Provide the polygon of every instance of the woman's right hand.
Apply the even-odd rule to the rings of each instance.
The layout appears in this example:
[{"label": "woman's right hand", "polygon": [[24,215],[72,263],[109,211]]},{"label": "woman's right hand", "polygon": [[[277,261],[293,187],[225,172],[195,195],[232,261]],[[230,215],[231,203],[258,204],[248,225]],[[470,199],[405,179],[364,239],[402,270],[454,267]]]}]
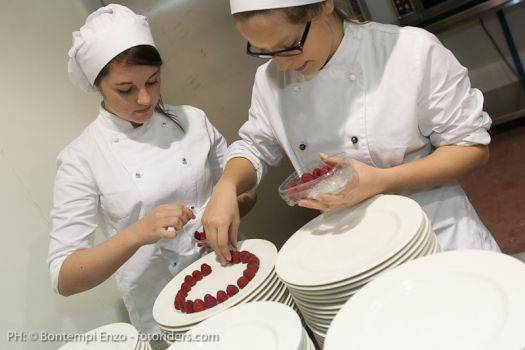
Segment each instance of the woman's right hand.
[{"label": "woman's right hand", "polygon": [[136,238],[140,246],[154,243],[163,238],[172,239],[176,237],[177,233],[178,232],[168,231],[168,227],[173,227],[177,231],[181,230],[188,221],[195,218],[194,214],[190,209],[183,205],[173,204],[175,205],[162,205],[157,207],[147,215],[129,227],[129,230],[133,232],[135,238]]},{"label": "woman's right hand", "polygon": [[228,244],[230,242],[233,247],[237,248],[237,236],[240,223],[240,219],[236,188],[233,184],[220,180],[213,190],[213,191],[202,218],[202,222],[205,230],[208,243],[215,252],[220,262],[224,264],[231,260],[231,256]]}]

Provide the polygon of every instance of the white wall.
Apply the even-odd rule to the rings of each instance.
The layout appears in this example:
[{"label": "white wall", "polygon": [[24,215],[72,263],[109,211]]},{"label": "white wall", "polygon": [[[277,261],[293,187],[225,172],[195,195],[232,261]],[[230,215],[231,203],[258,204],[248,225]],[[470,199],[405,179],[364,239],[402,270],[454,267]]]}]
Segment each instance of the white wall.
[{"label": "white wall", "polygon": [[55,172],[55,159],[59,151],[80,132],[96,116],[98,101],[96,96],[89,96],[73,88],[67,78],[67,52],[71,43],[71,32],[80,27],[88,13],[98,5],[97,1],[59,0],[46,1],[36,0],[1,0],[0,5],[0,57],[1,75],[0,96],[0,213],[3,241],[1,248],[2,261],[0,271],[2,277],[0,331],[0,349],[57,349],[60,343],[7,343],[7,331],[34,331],[67,332],[86,331],[104,324],[126,319],[127,315],[120,302],[114,281],[110,280],[93,290],[74,297],[66,298],[55,295],[51,289],[46,262],[52,189]]}]

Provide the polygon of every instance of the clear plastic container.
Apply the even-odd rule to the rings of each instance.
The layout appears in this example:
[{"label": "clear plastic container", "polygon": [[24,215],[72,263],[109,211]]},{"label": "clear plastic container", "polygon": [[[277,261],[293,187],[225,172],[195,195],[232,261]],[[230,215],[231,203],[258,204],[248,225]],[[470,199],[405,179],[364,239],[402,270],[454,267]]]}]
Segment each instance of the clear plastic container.
[{"label": "clear plastic container", "polygon": [[358,176],[354,168],[351,163],[351,159],[346,155],[337,154],[332,156],[342,159],[341,163],[333,167],[330,167],[320,160],[306,165],[301,172],[295,171],[287,177],[279,187],[279,194],[288,205],[295,206],[300,199],[315,199],[322,194],[337,194],[346,186],[355,187],[358,183]]}]

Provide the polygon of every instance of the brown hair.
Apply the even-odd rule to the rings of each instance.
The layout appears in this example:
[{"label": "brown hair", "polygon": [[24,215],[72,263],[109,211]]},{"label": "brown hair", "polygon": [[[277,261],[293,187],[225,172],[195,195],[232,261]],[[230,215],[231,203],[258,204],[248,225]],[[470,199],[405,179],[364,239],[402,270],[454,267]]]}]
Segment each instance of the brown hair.
[{"label": "brown hair", "polygon": [[[94,85],[98,87],[102,79],[109,73],[111,64],[117,62],[127,65],[143,65],[159,67],[162,66],[163,62],[159,52],[154,46],[148,45],[140,45],[129,48],[116,56],[108,63],[104,66],[95,79]],[[155,107],[155,111],[165,116],[171,120],[183,131],[185,130],[177,119],[175,115],[168,111],[163,104],[162,97],[160,97],[158,102]]]},{"label": "brown hair", "polygon": [[[306,5],[291,7],[272,9],[258,10],[242,12],[234,14],[234,19],[240,21],[248,19],[256,15],[270,14],[276,11],[282,11],[290,23],[302,23],[307,21],[320,15],[326,0],[321,2]],[[363,19],[359,18],[355,15],[347,2],[334,0],[334,11],[341,19],[358,24],[362,23]]]}]

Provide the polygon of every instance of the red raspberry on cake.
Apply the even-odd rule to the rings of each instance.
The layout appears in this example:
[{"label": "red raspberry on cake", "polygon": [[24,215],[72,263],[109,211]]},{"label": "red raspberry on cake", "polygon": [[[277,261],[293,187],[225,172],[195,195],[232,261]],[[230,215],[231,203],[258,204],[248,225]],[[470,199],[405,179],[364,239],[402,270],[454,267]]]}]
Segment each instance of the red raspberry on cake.
[{"label": "red raspberry on cake", "polygon": [[315,168],[313,172],[312,171],[312,175],[316,178],[317,178],[323,175],[322,170],[322,168]]},{"label": "red raspberry on cake", "polygon": [[205,306],[207,309],[215,306],[219,303],[218,302],[216,298],[209,294],[206,294],[204,298],[204,302]]},{"label": "red raspberry on cake", "polygon": [[218,303],[221,303],[227,300],[228,299],[228,295],[225,291],[221,290],[220,289],[217,293],[217,298]]},{"label": "red raspberry on cake", "polygon": [[194,272],[193,270],[192,277],[197,281],[199,281],[203,279],[203,275],[199,270],[195,270]]},{"label": "red raspberry on cake", "polygon": [[206,309],[206,307],[203,300],[200,299],[196,299],[193,304],[193,310],[194,312],[198,312],[202,311]]},{"label": "red raspberry on cake", "polygon": [[203,276],[209,276],[207,275],[211,274],[212,270],[211,266],[205,263],[201,265],[201,272]]},{"label": "red raspberry on cake", "polygon": [[242,289],[249,283],[249,280],[245,277],[244,276],[240,277],[237,281],[237,284],[241,290]]},{"label": "red raspberry on cake", "polygon": [[197,231],[194,233],[194,237],[195,239],[200,241],[201,239],[201,233]]},{"label": "red raspberry on cake", "polygon": [[193,307],[193,301],[189,300],[188,299],[185,303],[184,308],[184,312],[187,313],[192,313],[194,312]]},{"label": "red raspberry on cake", "polygon": [[226,291],[229,297],[231,297],[238,293],[239,291],[239,289],[234,285],[230,285],[232,284],[228,285]]}]

